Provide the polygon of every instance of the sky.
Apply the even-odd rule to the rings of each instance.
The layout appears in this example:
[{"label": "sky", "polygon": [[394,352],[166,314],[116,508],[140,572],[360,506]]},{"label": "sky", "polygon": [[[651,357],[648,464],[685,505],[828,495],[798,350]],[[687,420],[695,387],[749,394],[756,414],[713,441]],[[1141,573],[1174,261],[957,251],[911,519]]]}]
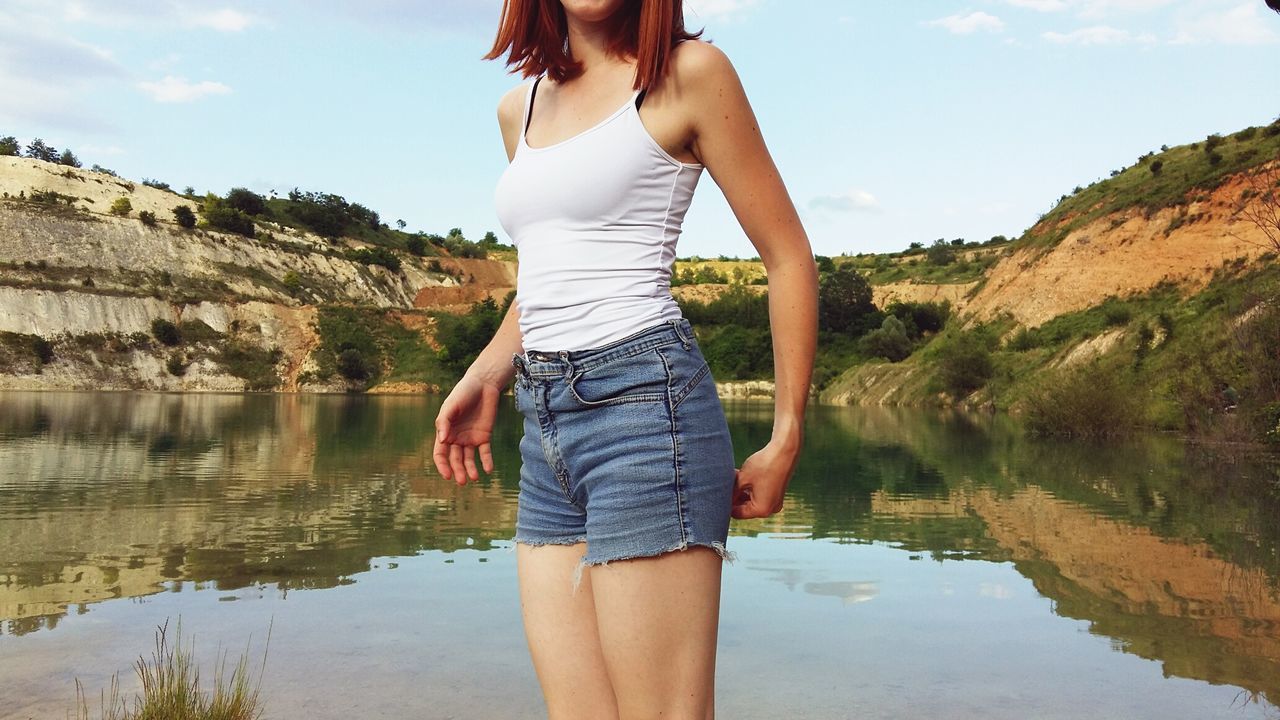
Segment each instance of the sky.
[{"label": "sky", "polygon": [[[976,240],[1019,235],[1073,188],[1106,177],[1147,151],[1270,122],[1280,116],[1280,17],[1255,0],[685,0],[686,24],[722,49],[734,64],[816,254],[893,251],[938,238]],[[378,211],[386,223],[404,219],[408,230],[442,233],[459,226],[474,240],[491,230],[508,242],[494,213],[493,190],[507,160],[496,118],[497,100],[521,81],[498,61],[483,61],[496,30],[501,0],[0,0],[0,136],[36,137],[134,180],[149,178],[220,194],[235,186],[283,194],[294,188],[334,193]],[[680,256],[757,255],[709,174],[703,173],[677,249]]]}]

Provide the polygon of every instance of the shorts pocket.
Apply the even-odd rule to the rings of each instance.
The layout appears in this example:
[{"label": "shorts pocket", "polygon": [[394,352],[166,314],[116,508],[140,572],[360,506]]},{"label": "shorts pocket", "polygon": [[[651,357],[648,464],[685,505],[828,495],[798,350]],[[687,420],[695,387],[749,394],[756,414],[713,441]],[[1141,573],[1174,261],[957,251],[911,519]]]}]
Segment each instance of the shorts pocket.
[{"label": "shorts pocket", "polygon": [[577,402],[589,407],[638,402],[665,402],[667,398],[670,375],[664,359],[655,348],[607,362],[573,374],[568,383],[569,390]]},{"label": "shorts pocket", "polygon": [[710,366],[695,343],[688,349],[676,348],[663,354],[671,379],[671,404],[673,409],[677,408],[700,384],[710,376]]}]

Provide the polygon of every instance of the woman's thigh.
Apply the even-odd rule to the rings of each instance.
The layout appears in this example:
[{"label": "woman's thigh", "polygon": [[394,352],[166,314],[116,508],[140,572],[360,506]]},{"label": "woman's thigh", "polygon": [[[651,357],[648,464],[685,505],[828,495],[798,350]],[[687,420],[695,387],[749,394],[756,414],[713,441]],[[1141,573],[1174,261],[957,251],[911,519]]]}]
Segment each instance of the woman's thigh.
[{"label": "woman's thigh", "polygon": [[597,625],[605,663],[617,699],[620,719],[663,717],[678,720],[702,720],[713,717],[714,681],[722,560],[714,548],[692,547],[686,550],[593,566],[583,576],[589,575],[594,596]]},{"label": "woman's thigh", "polygon": [[596,613],[590,577],[585,573],[575,591],[573,581],[585,549],[585,544],[534,546],[519,542],[516,547],[522,613],[527,641],[551,720],[610,720],[618,716],[612,687],[607,672],[596,623]]}]

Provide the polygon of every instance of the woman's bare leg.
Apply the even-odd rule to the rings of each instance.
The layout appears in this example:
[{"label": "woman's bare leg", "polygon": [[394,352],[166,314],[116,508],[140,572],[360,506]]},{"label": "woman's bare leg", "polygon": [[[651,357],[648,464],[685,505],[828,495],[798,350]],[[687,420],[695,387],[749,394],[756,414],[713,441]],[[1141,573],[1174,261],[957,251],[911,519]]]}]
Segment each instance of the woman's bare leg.
[{"label": "woman's bare leg", "polygon": [[714,676],[721,583],[722,558],[711,548],[695,546],[683,551],[665,553],[656,557],[625,560],[591,566],[583,573],[584,585],[589,575],[594,594],[597,623],[605,660],[618,705],[621,720],[662,718],[666,720],[710,720],[714,715]]},{"label": "woman's bare leg", "polygon": [[583,572],[578,588],[574,591],[574,574],[585,551],[585,544],[531,546],[517,542],[517,562],[524,627],[532,658],[547,706],[550,720],[612,720],[618,717],[617,706],[602,652],[596,622],[596,612],[589,572]]}]

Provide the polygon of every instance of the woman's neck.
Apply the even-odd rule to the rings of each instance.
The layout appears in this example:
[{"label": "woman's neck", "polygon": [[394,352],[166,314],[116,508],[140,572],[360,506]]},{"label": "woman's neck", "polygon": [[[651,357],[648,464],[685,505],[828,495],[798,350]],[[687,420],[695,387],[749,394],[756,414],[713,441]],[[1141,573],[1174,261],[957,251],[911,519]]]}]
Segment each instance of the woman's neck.
[{"label": "woman's neck", "polygon": [[567,32],[569,48],[571,57],[582,64],[584,75],[590,74],[592,70],[609,68],[626,62],[608,52],[609,30],[609,21],[591,22],[567,16]]}]

